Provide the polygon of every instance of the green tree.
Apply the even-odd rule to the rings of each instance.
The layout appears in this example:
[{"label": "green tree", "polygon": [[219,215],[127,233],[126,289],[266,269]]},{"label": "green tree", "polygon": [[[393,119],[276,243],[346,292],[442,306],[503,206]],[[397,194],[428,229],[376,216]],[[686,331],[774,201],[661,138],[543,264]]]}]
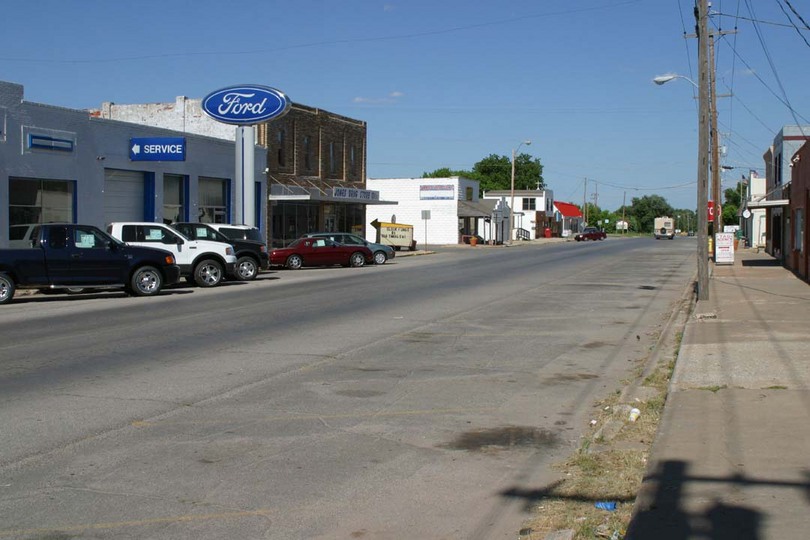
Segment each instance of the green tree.
[{"label": "green tree", "polygon": [[[475,164],[473,168],[474,178],[480,180],[481,191],[504,190],[511,190],[511,177],[512,163],[509,157],[492,154]],[[533,159],[529,154],[523,153],[515,157],[515,190],[544,189],[545,185],[542,175],[542,166],[539,159]]]},{"label": "green tree", "polygon": [[421,178],[444,178],[456,176],[462,176],[468,178],[473,178],[473,171],[456,170],[452,170],[448,167],[444,167],[435,170],[431,172],[424,172]]},{"label": "green tree", "polygon": [[739,223],[738,213],[741,205],[742,183],[738,181],[736,188],[730,188],[725,190],[724,193],[725,201],[722,208],[722,219],[724,224],[729,225]]},{"label": "green tree", "polygon": [[658,195],[652,195],[639,198],[633,198],[631,206],[628,210],[628,214],[635,218],[637,227],[640,232],[652,232],[654,225],[654,218],[662,216],[673,216],[675,211],[664,198]]},{"label": "green tree", "polygon": [[[475,163],[472,170],[454,170],[447,167],[439,168],[431,172],[424,172],[421,178],[439,178],[459,176],[479,181],[481,191],[504,190],[511,190],[511,177],[512,163],[509,157],[492,154]],[[515,190],[536,189],[544,189],[545,185],[542,175],[542,166],[539,159],[534,159],[529,155],[524,153],[516,156],[515,161]]]}]

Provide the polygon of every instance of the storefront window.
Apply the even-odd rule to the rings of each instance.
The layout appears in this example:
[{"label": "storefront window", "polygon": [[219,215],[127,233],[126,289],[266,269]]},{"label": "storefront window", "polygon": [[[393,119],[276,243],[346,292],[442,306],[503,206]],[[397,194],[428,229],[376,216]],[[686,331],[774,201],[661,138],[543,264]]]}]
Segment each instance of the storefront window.
[{"label": "storefront window", "polygon": [[185,181],[185,177],[178,175],[168,175],[164,175],[163,194],[164,203],[163,206],[163,218],[166,223],[171,223],[179,221],[184,221]]},{"label": "storefront window", "polygon": [[227,204],[228,199],[227,196],[228,180],[215,178],[200,177],[198,185],[198,221],[206,223],[227,223],[229,218]]},{"label": "storefront window", "polygon": [[65,222],[72,223],[74,219],[75,182],[71,181],[29,179],[11,178],[9,182],[9,226],[15,225],[57,222]]}]

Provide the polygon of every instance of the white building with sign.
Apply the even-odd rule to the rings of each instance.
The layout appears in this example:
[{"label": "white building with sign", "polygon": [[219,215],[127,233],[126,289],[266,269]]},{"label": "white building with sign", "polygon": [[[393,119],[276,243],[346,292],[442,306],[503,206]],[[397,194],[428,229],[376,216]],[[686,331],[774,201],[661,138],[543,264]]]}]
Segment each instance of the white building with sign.
[{"label": "white building with sign", "polygon": [[[414,225],[413,238],[421,246],[425,244],[455,244],[460,242],[463,235],[476,234],[483,234],[479,227],[485,218],[489,218],[492,212],[491,204],[487,206],[479,200],[479,182],[461,177],[448,177],[446,178],[403,178],[367,179],[367,188],[378,193],[382,201],[397,201],[396,205],[382,205],[368,206],[366,212],[366,238],[371,241],[375,239],[376,229],[370,224],[374,221]],[[423,211],[429,211],[429,220],[422,219]]]}]

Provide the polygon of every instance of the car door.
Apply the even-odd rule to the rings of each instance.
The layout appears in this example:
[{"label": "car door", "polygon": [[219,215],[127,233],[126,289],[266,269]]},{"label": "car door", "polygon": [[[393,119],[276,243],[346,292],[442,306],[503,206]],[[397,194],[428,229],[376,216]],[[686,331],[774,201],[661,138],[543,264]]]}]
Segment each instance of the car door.
[{"label": "car door", "polygon": [[95,227],[77,225],[70,228],[70,233],[67,240],[67,249],[69,254],[70,268],[70,284],[94,284],[98,285],[123,283],[128,265],[125,254],[122,253],[117,244],[101,231]]}]

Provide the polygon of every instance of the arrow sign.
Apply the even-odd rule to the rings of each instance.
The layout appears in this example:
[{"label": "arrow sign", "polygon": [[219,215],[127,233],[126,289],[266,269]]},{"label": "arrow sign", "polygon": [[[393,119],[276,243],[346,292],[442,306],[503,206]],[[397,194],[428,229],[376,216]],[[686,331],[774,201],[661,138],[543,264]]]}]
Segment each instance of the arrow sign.
[{"label": "arrow sign", "polygon": [[179,137],[172,137],[170,138],[134,138],[130,139],[130,147],[129,156],[131,161],[185,161],[186,147],[186,142],[185,138]]}]

